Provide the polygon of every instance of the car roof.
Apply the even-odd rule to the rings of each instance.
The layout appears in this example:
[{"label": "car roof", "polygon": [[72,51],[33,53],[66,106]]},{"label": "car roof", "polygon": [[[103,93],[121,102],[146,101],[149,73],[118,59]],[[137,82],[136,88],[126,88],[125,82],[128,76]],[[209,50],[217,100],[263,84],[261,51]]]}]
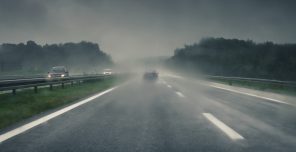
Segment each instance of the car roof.
[{"label": "car roof", "polygon": [[53,68],[60,69],[65,68],[65,66],[56,66],[51,68],[55,69]]}]

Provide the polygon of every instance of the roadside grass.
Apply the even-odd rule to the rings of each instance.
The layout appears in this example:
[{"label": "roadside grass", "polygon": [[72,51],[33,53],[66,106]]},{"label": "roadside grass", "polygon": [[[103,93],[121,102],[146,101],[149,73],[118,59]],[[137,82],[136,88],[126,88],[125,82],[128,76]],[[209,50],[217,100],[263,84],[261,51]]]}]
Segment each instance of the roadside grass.
[{"label": "roadside grass", "polygon": [[75,84],[73,86],[67,85],[63,88],[59,86],[54,87],[53,90],[49,90],[49,88],[44,88],[38,89],[38,93],[36,93],[32,90],[26,90],[18,92],[16,95],[9,94],[0,94],[0,130],[22,120],[28,118],[45,111],[56,108],[60,106],[65,105],[83,98],[109,88],[119,81],[118,79],[113,77],[114,78],[109,78],[102,80],[90,81],[79,84],[81,85]]},{"label": "roadside grass", "polygon": [[296,96],[296,88],[285,86],[280,85],[276,84],[272,84],[256,82],[251,82],[236,80],[231,80],[231,81],[223,79],[211,78],[208,80],[215,82],[224,84],[229,85],[241,87],[263,91],[266,91],[274,93],[282,94],[292,96]]}]

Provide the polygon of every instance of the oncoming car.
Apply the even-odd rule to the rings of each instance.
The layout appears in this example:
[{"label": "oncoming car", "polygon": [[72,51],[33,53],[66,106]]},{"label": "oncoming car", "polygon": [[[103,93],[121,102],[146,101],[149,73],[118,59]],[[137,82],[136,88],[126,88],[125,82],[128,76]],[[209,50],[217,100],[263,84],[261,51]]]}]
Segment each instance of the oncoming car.
[{"label": "oncoming car", "polygon": [[56,78],[62,78],[69,77],[69,73],[67,69],[63,66],[57,66],[55,67],[51,67],[53,68],[49,71],[51,72],[48,72],[48,76],[47,77],[51,79]]},{"label": "oncoming car", "polygon": [[106,75],[112,75],[112,73],[113,73],[111,69],[104,69],[103,74]]}]

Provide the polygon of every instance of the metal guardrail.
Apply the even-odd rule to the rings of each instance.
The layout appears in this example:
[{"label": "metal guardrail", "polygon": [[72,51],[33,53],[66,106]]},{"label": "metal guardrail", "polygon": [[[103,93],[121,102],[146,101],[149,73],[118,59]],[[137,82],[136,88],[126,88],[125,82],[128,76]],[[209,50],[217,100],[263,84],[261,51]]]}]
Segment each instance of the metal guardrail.
[{"label": "metal guardrail", "polygon": [[[44,78],[48,76],[48,74],[43,74],[27,75],[1,75],[0,73],[0,83],[1,81],[10,80],[26,79],[39,78]],[[84,76],[92,76],[101,75],[103,74],[98,74],[98,73],[96,74],[77,74],[71,75],[71,77]]]},{"label": "metal guardrail", "polygon": [[5,80],[11,80],[22,79],[37,78],[43,78],[47,76],[47,74],[37,74],[33,75],[0,75],[0,81]]},{"label": "metal guardrail", "polygon": [[77,76],[73,76],[65,78],[57,78],[53,79],[45,78],[28,78],[22,79],[4,80],[0,80],[0,91],[7,91],[12,90],[12,94],[16,94],[16,91],[17,89],[34,88],[34,92],[38,93],[38,87],[45,86],[49,86],[49,87],[52,91],[54,85],[60,84],[62,87],[63,89],[65,84],[69,84],[73,85],[75,83],[79,83],[79,84],[84,81],[95,80],[103,79],[111,76],[109,75],[90,75],[86,76],[76,75]]},{"label": "metal guardrail", "polygon": [[228,81],[231,86],[233,81],[251,82],[255,82],[265,84],[271,84],[290,87],[296,88],[296,82],[294,81],[285,81],[275,80],[265,79],[253,78],[237,77],[233,77],[217,76],[206,75],[203,77],[208,78],[226,80]]}]

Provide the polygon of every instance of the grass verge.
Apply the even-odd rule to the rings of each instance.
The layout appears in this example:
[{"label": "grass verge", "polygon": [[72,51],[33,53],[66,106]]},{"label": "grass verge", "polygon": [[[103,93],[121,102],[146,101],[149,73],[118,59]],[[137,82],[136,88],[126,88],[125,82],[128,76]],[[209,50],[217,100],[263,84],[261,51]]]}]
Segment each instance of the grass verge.
[{"label": "grass verge", "polygon": [[276,84],[263,83],[257,82],[252,82],[236,80],[231,80],[231,81],[223,79],[214,78],[210,78],[209,80],[215,82],[224,84],[229,85],[241,87],[263,91],[267,91],[270,92],[275,93],[292,96],[296,96],[296,88],[284,86]]},{"label": "grass verge", "polygon": [[72,86],[67,85],[64,89],[59,86],[55,87],[53,90],[49,90],[49,88],[43,88],[38,90],[38,93],[34,93],[34,91],[30,90],[19,91],[16,95],[8,94],[0,94],[0,130],[19,121],[48,110],[56,108],[60,106],[65,105],[83,98],[109,88],[119,81],[117,78],[106,78],[108,79],[92,81],[81,83],[80,85],[76,84]]}]

